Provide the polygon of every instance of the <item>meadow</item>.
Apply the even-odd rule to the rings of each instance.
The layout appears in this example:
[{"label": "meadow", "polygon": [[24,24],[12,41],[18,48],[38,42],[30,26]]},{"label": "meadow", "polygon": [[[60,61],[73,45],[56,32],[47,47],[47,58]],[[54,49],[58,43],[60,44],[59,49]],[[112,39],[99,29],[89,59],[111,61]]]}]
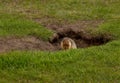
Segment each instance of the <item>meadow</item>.
[{"label": "meadow", "polygon": [[[31,35],[43,39],[44,41],[48,41],[49,37],[55,32],[50,29],[49,29],[42,24],[44,20],[47,23],[53,22],[54,23],[59,22],[64,24],[66,22],[70,23],[74,23],[78,21],[85,21],[100,20],[104,21],[104,22],[94,29],[95,28],[88,29],[88,33],[92,35],[108,34],[112,35],[113,39],[114,40],[110,41],[106,44],[99,46],[94,46],[86,48],[70,49],[72,50],[62,51],[64,50],[52,52],[46,51],[24,51],[17,51],[13,50],[8,52],[0,53],[0,83],[56,83],[119,83],[120,81],[120,1],[118,0],[105,0],[107,1],[101,0],[83,0],[85,1],[79,0],[35,0],[37,1],[29,0],[20,0],[16,1],[10,0],[1,0],[0,3],[0,37],[4,38],[5,37],[11,36],[22,37]],[[34,21],[37,19],[39,22]]]}]

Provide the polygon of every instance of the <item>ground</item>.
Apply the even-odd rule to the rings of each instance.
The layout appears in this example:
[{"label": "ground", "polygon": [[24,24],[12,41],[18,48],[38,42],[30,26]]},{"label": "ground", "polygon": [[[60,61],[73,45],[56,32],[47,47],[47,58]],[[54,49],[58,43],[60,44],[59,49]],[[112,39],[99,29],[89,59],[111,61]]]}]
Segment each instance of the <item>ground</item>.
[{"label": "ground", "polygon": [[[91,1],[87,0],[83,1],[79,0],[76,1],[72,0],[51,0],[37,1],[29,0],[31,1],[23,0],[19,0],[15,1],[9,0],[1,0],[0,3],[0,62],[0,83],[17,83],[15,82],[23,83],[82,83],[90,83],[88,82],[95,83],[99,82],[106,83],[106,82],[113,83],[117,83],[120,81],[119,77],[120,77],[119,65],[120,67],[120,60],[119,56],[120,52],[120,12],[119,8],[120,2],[119,0],[111,1],[97,0],[99,1],[93,0]],[[78,49],[74,49],[63,51],[60,47],[60,41],[66,36],[74,39],[77,45]]]},{"label": "ground", "polygon": [[[76,23],[69,24],[71,23],[66,24],[62,23],[64,24],[48,23],[47,22],[47,26],[45,23],[41,23],[43,26],[49,29],[54,30],[54,33],[53,36],[49,37],[49,41],[44,41],[41,39],[34,36],[18,37],[13,36],[11,37],[1,37],[0,40],[0,52],[4,52],[8,51],[6,52],[13,50],[11,51],[16,50],[37,50],[50,51],[54,51],[62,49],[60,47],[60,41],[65,37],[69,37],[75,40],[76,43],[78,48],[88,47],[94,45],[100,45],[105,43],[112,39],[113,38],[108,38],[106,34],[105,36],[98,35],[100,36],[92,37],[90,34],[89,36],[85,30],[85,28],[89,27],[96,28],[97,28],[97,26],[101,23],[103,22],[101,21],[81,21]],[[54,36],[54,34],[55,34],[60,37],[56,38],[56,36]],[[38,21],[36,22],[40,22],[42,21]],[[106,36],[106,38],[104,37]]]}]

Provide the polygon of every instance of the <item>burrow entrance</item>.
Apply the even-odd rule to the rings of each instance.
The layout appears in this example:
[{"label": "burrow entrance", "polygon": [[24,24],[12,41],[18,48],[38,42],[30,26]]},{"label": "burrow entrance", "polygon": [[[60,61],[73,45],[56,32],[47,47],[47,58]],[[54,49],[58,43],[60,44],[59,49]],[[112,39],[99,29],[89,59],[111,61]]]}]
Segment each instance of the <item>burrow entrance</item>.
[{"label": "burrow entrance", "polygon": [[96,36],[87,34],[84,30],[77,31],[79,30],[76,31],[72,29],[65,29],[67,30],[64,29],[63,31],[59,31],[53,35],[50,39],[50,43],[58,50],[62,49],[60,47],[60,43],[63,38],[66,37],[72,38],[75,42],[77,46],[77,48],[84,48],[92,46],[97,46],[105,44],[114,38],[111,38],[113,37],[107,34],[104,34]]}]

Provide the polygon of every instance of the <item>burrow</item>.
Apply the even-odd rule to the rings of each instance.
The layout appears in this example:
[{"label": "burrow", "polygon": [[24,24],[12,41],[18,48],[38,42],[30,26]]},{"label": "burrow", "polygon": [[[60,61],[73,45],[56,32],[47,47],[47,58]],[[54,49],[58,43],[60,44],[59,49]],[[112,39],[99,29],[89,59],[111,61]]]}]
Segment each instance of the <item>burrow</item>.
[{"label": "burrow", "polygon": [[61,40],[65,37],[67,37],[72,38],[75,42],[77,46],[77,48],[86,48],[92,46],[97,46],[105,44],[110,41],[114,39],[113,38],[112,35],[108,34],[93,35],[91,35],[83,30],[79,30],[69,29],[65,29],[61,31],[56,32],[58,33],[52,34],[54,35],[50,38],[49,42],[58,50],[61,50],[60,45]]}]

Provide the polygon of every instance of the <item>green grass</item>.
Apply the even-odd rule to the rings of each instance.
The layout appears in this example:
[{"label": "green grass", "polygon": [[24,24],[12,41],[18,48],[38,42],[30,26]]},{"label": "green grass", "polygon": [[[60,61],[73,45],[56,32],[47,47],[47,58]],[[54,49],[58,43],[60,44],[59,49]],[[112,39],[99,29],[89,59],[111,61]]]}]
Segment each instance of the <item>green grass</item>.
[{"label": "green grass", "polygon": [[23,17],[19,16],[14,16],[10,14],[11,15],[7,14],[3,14],[5,15],[1,14],[0,19],[1,17],[0,22],[0,36],[30,36],[28,35],[36,36],[45,40],[49,40],[48,39],[52,34],[53,32],[50,30],[49,30],[42,26],[37,23],[36,23],[31,20],[24,19]]},{"label": "green grass", "polygon": [[41,0],[34,1],[30,0],[16,1],[8,0],[10,1],[4,0],[4,1],[2,0],[1,3],[1,9],[0,7],[1,12],[5,13],[20,14],[27,16],[25,17],[36,18],[43,18],[47,16],[47,17],[51,18],[55,18],[56,20],[60,19],[58,20],[78,20],[82,19],[86,20],[91,19],[119,19],[120,17],[120,9],[119,11],[120,5],[119,0],[110,1],[98,0],[83,0],[85,1],[79,0],[75,0],[77,1],[71,0],[51,0],[39,1]]},{"label": "green grass", "polygon": [[5,53],[1,53],[0,56],[0,83],[19,83],[17,82],[24,83],[99,83],[97,82],[104,83],[119,83],[120,81],[120,26],[120,12],[119,8],[120,2],[119,0],[110,1],[98,0],[87,0],[83,1],[79,0],[47,0],[43,1],[37,0],[36,1],[30,0],[16,1],[16,3],[11,0],[1,0],[0,3],[0,35],[1,37],[8,36],[26,36],[33,35],[44,39],[48,39],[53,32],[38,24],[31,19],[34,18],[39,18],[44,19],[42,18],[48,17],[48,19],[53,19],[66,21],[87,20],[104,20],[105,22],[99,26],[96,30],[91,32],[93,35],[97,35],[104,34],[104,33],[111,34],[116,39],[104,45],[100,46],[95,46],[83,49],[70,50],[66,51],[51,52],[37,51],[16,51]]},{"label": "green grass", "polygon": [[83,49],[73,50],[54,52],[56,53],[42,52],[18,52],[11,52],[6,54],[2,54],[0,57],[0,67],[1,73],[0,75],[1,79],[5,79],[12,83],[15,82],[15,83],[19,81],[17,80],[23,81],[21,82],[29,81],[32,83],[37,82],[35,83],[40,82],[59,83],[76,83],[83,82],[81,83],[88,82],[100,82],[104,83],[109,82],[118,82],[120,81],[119,76],[120,78],[119,70],[120,60],[119,56],[120,50],[120,44],[118,41],[114,41],[104,46],[94,47]]}]

